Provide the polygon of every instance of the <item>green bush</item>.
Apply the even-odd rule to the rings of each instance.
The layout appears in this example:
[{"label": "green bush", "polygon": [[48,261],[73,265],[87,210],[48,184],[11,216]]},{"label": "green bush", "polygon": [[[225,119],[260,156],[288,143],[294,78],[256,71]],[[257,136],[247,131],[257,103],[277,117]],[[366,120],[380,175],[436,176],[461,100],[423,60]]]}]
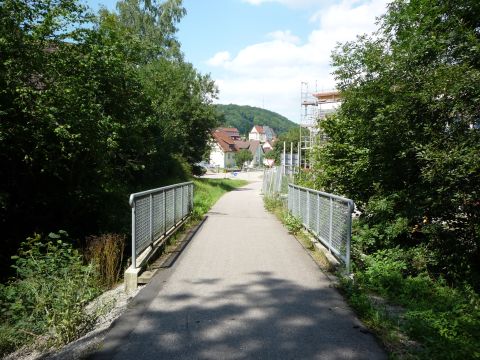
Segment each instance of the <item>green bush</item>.
[{"label": "green bush", "polygon": [[287,213],[284,218],[284,223],[289,232],[290,233],[295,235],[296,234],[302,229],[302,222],[300,218],[294,216],[289,213]]},{"label": "green bush", "polygon": [[407,269],[407,265],[404,259],[402,259],[401,252],[398,248],[393,249],[381,250],[372,255],[366,257],[365,262],[366,264],[366,268],[363,273],[360,273],[365,283],[369,288],[378,292],[384,295],[390,293],[394,293],[401,287],[403,279],[403,272]]},{"label": "green bush", "polygon": [[100,292],[94,267],[90,265],[84,265],[81,254],[68,243],[64,241],[67,236],[66,232],[61,231],[57,234],[51,234],[44,240],[37,234],[23,242],[17,256],[14,257],[16,276],[10,280],[7,284],[0,287],[0,318],[2,324],[0,328],[0,354],[3,355],[22,345],[33,342],[42,336],[48,345],[58,345],[71,341],[89,329],[95,320],[93,315],[89,315],[84,312],[84,306]]}]

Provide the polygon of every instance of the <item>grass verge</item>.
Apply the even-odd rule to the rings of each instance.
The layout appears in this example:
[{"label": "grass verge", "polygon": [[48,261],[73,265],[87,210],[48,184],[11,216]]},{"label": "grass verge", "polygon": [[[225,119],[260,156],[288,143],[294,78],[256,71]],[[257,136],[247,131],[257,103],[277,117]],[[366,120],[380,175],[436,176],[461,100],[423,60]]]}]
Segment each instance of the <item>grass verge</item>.
[{"label": "grass verge", "polygon": [[244,180],[230,179],[194,179],[193,181],[195,186],[194,195],[194,201],[193,220],[200,220],[218,200],[221,196],[227,192],[246,185],[248,182]]}]

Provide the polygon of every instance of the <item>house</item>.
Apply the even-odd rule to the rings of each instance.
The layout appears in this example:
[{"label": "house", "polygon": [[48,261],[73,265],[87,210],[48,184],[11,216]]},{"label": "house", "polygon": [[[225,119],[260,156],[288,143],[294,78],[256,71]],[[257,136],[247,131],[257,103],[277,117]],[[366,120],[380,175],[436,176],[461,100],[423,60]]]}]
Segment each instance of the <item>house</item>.
[{"label": "house", "polygon": [[255,124],[249,134],[249,140],[254,140],[262,142],[262,143],[266,141],[265,133],[262,126],[256,125]]},{"label": "house", "polygon": [[275,139],[276,135],[274,131],[271,127],[267,126],[254,125],[252,129],[249,134],[249,140],[255,140],[259,141],[263,143],[267,141],[271,141]]},{"label": "house", "polygon": [[274,141],[272,140],[276,139],[276,134],[272,128],[268,126],[263,126],[263,128],[265,135],[266,141]]},{"label": "house", "polygon": [[225,132],[220,129],[217,129],[211,133],[213,138],[210,155],[209,163],[213,166],[223,168],[230,168],[235,166],[235,160],[234,155],[237,150],[235,145],[235,141]]},{"label": "house", "polygon": [[239,167],[243,164],[235,164],[235,153],[243,149],[250,151],[253,157],[252,161],[248,165],[248,167],[260,166],[263,162],[263,153],[264,155],[262,144],[257,140],[241,141],[237,129],[231,128],[219,128],[212,132],[212,141],[209,162],[212,166],[223,168]]},{"label": "house", "polygon": [[267,153],[273,150],[273,145],[274,141],[272,140],[268,141],[266,141],[262,146],[264,153]]},{"label": "house", "polygon": [[226,128],[218,128],[217,130],[221,131],[225,133],[234,140],[239,140],[241,139],[239,131],[237,128],[228,128],[224,127]]}]

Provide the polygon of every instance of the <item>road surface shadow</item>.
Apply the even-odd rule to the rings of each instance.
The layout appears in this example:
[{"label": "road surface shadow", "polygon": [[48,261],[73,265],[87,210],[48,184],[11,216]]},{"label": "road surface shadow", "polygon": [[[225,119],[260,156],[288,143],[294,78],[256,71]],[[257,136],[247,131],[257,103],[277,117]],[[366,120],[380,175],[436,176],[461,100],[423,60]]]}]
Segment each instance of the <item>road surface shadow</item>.
[{"label": "road surface shadow", "polygon": [[107,337],[103,345],[103,350],[94,355],[94,359],[301,359],[387,359],[386,355],[374,338],[354,316],[337,291],[331,288],[304,288],[287,279],[279,278],[268,272],[256,272],[240,276],[244,280],[236,283],[231,279],[196,279],[193,273],[191,279],[184,280],[187,285],[178,287],[189,291],[163,291],[159,288],[152,302],[135,316],[128,318],[123,331],[113,331]]}]

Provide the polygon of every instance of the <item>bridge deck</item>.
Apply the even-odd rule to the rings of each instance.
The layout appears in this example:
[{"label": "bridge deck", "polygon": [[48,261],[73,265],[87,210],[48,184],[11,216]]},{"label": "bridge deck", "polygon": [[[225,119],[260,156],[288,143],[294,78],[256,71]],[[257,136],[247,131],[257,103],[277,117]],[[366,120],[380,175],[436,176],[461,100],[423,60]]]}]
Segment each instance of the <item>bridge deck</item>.
[{"label": "bridge deck", "polygon": [[261,182],[254,182],[221,198],[208,215],[207,220],[173,266],[160,272],[140,294],[135,308],[124,316],[110,332],[103,345],[103,350],[95,358],[135,359],[385,359],[386,355],[372,335],[366,331],[325,276],[297,242],[272,215],[264,210],[260,194]]}]

